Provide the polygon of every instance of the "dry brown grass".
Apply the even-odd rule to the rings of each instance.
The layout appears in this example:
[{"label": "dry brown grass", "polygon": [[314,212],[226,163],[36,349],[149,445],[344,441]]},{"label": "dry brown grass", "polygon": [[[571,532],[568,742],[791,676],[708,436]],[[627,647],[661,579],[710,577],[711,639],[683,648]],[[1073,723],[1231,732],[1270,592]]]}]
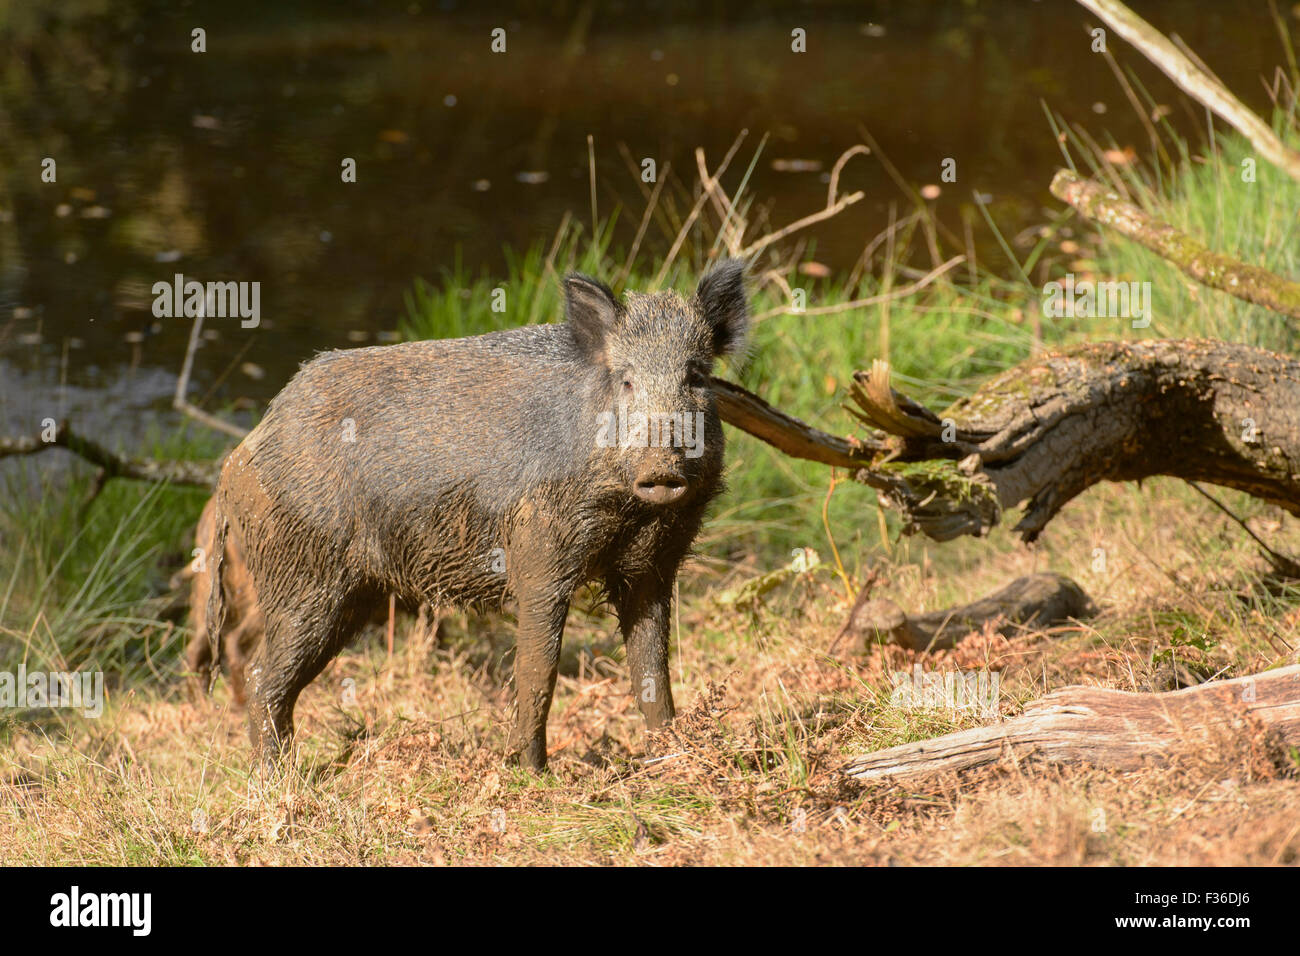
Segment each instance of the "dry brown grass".
[{"label": "dry brown grass", "polygon": [[[444,621],[444,646],[408,637],[390,661],[379,638],[348,651],[302,695],[295,769],[276,780],[250,774],[242,715],[228,707],[226,688],[196,706],[174,685],[142,685],[116,693],[103,717],[18,724],[0,764],[0,862],[8,864],[1042,864],[1046,865],[1293,864],[1300,861],[1300,792],[1295,787],[1296,755],[1269,750],[1251,733],[1225,727],[1189,737],[1168,765],[1126,773],[1009,763],[910,789],[859,786],[837,772],[849,755],[982,722],[980,717],[902,710],[889,704],[890,671],[988,668],[1002,673],[1001,712],[1009,715],[1045,690],[1076,682],[1139,690],[1170,686],[1178,673],[1237,675],[1297,659],[1300,595],[1269,595],[1249,541],[1205,504],[1170,481],[1145,488],[1101,487],[1071,505],[1034,552],[1005,541],[897,545],[877,591],[916,611],[972,599],[1017,575],[1049,568],[1075,576],[1105,608],[1101,617],[1080,628],[1015,636],[973,635],[953,650],[917,656],[896,648],[841,647],[835,658],[826,655],[849,607],[844,587],[832,574],[817,571],[771,593],[755,609],[720,607],[711,595],[762,568],[696,564],[686,576],[674,675],[680,718],[668,732],[647,736],[627,692],[627,676],[611,619],[577,612],[571,618],[550,732],[551,772],[539,779],[501,762],[509,716],[508,621],[455,615]],[[1252,506],[1277,549],[1299,550],[1298,523]],[[1095,547],[1106,549],[1106,568],[1093,571]]]}]

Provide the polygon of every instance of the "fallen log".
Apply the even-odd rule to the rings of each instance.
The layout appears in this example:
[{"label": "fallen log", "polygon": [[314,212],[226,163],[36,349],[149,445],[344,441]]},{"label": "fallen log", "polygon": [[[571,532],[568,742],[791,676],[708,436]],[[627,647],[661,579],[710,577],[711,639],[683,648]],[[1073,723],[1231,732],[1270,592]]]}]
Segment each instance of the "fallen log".
[{"label": "fallen log", "polygon": [[952,648],[961,638],[990,624],[997,633],[1009,636],[1029,630],[1040,630],[1093,616],[1097,610],[1086,593],[1072,580],[1059,574],[1041,573],[1018,578],[997,592],[969,604],[921,614],[908,615],[893,602],[886,599],[871,600],[855,606],[848,623],[847,633],[867,642],[882,641],[918,651]]},{"label": "fallen log", "polygon": [[1152,340],[1090,343],[1039,356],[1005,372],[939,414],[891,388],[889,364],[877,360],[870,371],[855,372],[848,409],[873,431],[859,441],[828,435],[780,411],[735,384],[714,378],[720,417],[790,456],[853,469],[854,479],[879,490],[883,502],[901,513],[906,533],[922,532],[936,541],[986,533],[999,522],[1004,509],[1027,505],[1015,530],[1031,543],[1066,503],[1099,481],[1133,481],[1160,474],[1236,488],[1300,517],[1300,359],[1249,346],[1212,340]]},{"label": "fallen log", "polygon": [[1082,686],[1066,687],[1028,706],[1023,715],[999,723],[881,750],[851,759],[841,771],[862,782],[902,782],[991,764],[1003,758],[1061,764],[1083,764],[1124,771],[1166,762],[1172,752],[1203,735],[1227,731],[1236,735],[1259,734],[1276,759],[1285,760],[1286,749],[1300,746],[1300,665],[1293,665],[1251,676],[1207,683],[1164,694],[1145,694]]}]

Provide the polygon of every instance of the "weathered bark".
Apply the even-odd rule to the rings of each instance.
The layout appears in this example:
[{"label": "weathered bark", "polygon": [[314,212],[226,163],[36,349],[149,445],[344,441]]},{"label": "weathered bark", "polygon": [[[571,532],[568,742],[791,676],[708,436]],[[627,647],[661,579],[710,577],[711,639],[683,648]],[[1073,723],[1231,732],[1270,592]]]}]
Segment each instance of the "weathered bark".
[{"label": "weathered bark", "polygon": [[988,532],[1004,509],[1028,502],[1016,531],[1031,542],[1066,502],[1099,481],[1131,481],[1160,474],[1236,488],[1300,516],[1300,360],[1257,348],[1209,340],[1158,340],[1137,342],[1090,343],[1034,359],[1004,373],[938,416],[890,389],[887,366],[878,362],[871,373],[857,373],[851,395],[861,420],[890,434],[891,459],[857,472],[858,479],[880,488],[882,473],[896,480],[881,496],[904,515],[909,531],[920,530],[936,540]]},{"label": "weathered bark", "polygon": [[880,750],[852,759],[842,771],[863,782],[899,782],[991,764],[1006,755],[1015,759],[1128,770],[1166,762],[1171,752],[1217,734],[1256,735],[1266,757],[1283,762],[1286,748],[1300,746],[1300,664],[1247,677],[1208,683],[1165,694],[1140,694],[1084,686],[1066,687],[1028,706],[1024,714],[1001,723]]},{"label": "weathered bark", "polygon": [[1268,270],[1213,251],[1167,223],[1155,219],[1097,183],[1083,179],[1063,168],[1055,175],[1050,192],[1089,219],[1111,228],[1151,250],[1177,267],[1188,276],[1209,287],[1293,318],[1300,319],[1300,283],[1283,278]]},{"label": "weathered bark", "polygon": [[0,457],[35,454],[54,447],[61,447],[98,466],[100,471],[99,483],[115,476],[147,481],[165,481],[175,484],[212,489],[220,472],[221,461],[178,461],[126,458],[112,452],[90,439],[75,432],[65,420],[56,425],[52,442],[38,436],[0,437]]},{"label": "weathered bark", "polygon": [[1030,629],[1041,630],[1060,624],[1093,616],[1097,610],[1086,593],[1071,579],[1051,572],[1021,577],[993,594],[969,604],[917,615],[907,615],[894,603],[886,599],[871,600],[855,607],[849,619],[848,633],[866,641],[883,641],[918,651],[951,648],[963,637],[992,623],[996,632],[1008,636]]}]

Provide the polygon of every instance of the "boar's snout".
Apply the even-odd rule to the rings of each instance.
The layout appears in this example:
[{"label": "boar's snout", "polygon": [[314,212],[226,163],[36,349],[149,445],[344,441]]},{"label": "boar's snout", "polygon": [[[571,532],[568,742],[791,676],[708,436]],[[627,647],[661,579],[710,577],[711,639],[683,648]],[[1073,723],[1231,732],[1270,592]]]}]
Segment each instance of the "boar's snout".
[{"label": "boar's snout", "polygon": [[668,505],[679,501],[684,497],[688,489],[687,479],[679,472],[658,467],[638,472],[633,484],[633,492],[640,499],[652,505]]}]

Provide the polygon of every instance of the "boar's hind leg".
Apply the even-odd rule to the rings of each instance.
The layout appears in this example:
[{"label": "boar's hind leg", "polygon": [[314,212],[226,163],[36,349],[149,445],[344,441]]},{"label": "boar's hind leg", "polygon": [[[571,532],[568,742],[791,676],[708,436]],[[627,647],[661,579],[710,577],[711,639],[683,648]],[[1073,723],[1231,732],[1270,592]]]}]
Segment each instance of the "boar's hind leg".
[{"label": "boar's hind leg", "polygon": [[362,594],[315,584],[295,589],[300,596],[298,605],[273,609],[264,605],[262,609],[265,632],[262,642],[245,666],[248,691],[248,713],[250,736],[257,754],[265,764],[274,764],[284,752],[293,734],[293,711],[299,694],[324,668],[361,626],[369,606]]},{"label": "boar's hind leg", "polygon": [[223,648],[233,697],[238,706],[246,704],[247,696],[245,675],[248,659],[262,637],[264,626],[262,614],[259,608],[254,607],[238,625],[226,635]]},{"label": "boar's hind leg", "polygon": [[554,588],[538,587],[519,594],[515,671],[517,717],[509,748],[510,754],[531,770],[540,771],[546,767],[546,725],[557,676],[559,655],[568,607],[568,597],[557,597]]},{"label": "boar's hind leg", "polygon": [[625,643],[633,693],[649,729],[658,729],[672,721],[675,714],[668,663],[672,596],[672,582],[665,584],[648,580],[621,592],[617,589],[611,588]]},{"label": "boar's hind leg", "polygon": [[214,664],[206,632],[206,626],[198,622],[197,612],[192,619],[196,621],[194,625],[194,633],[187,647],[186,656],[188,679],[187,683],[193,700],[197,703],[206,695],[210,685]]}]

